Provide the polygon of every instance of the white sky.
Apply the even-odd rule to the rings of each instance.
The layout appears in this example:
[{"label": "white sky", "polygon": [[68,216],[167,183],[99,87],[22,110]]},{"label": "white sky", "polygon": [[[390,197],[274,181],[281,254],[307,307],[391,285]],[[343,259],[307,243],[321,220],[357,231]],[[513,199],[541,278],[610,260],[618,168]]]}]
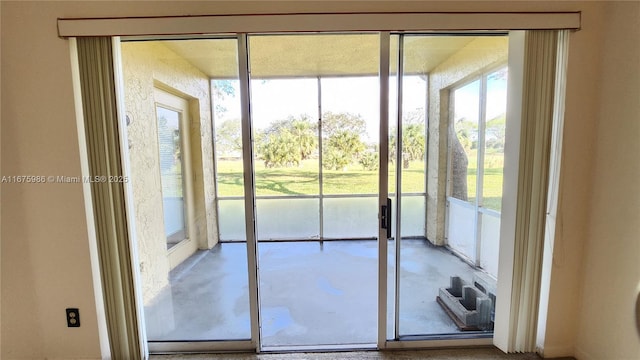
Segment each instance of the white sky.
[{"label": "white sky", "polygon": [[[462,87],[455,90],[455,95],[454,110],[456,119],[465,118],[470,121],[478,122],[480,107],[479,100],[480,82],[481,81],[477,80]],[[506,112],[507,90],[507,77],[496,79],[489,77],[487,81],[487,115],[485,119],[490,120]]]},{"label": "white sky", "polygon": [[[306,114],[312,118],[318,118],[318,108],[317,79],[291,79],[253,80],[251,84],[252,116],[253,124],[256,129],[264,129],[273,121]],[[361,115],[367,124],[367,134],[370,141],[377,140],[379,132],[379,88],[378,77],[340,77],[340,78],[322,78],[322,112],[330,111],[336,113],[344,112]],[[406,112],[425,107],[426,92],[425,82],[416,76],[408,76],[404,78],[403,109]],[[240,118],[240,105],[239,98],[227,96],[223,105],[227,110],[223,118],[218,120]],[[396,102],[395,79],[392,77],[389,97],[391,102],[390,113],[395,115],[396,109]],[[240,93],[235,82],[235,94]],[[390,117],[390,123],[394,122],[394,117]]]},{"label": "white sky", "polygon": [[[252,119],[255,129],[265,129],[271,122],[292,116],[296,117],[305,114],[312,118],[318,118],[317,78],[300,79],[251,80]],[[367,124],[368,141],[377,141],[379,130],[379,88],[378,77],[369,77],[322,78],[322,112],[330,111],[336,113],[345,112],[362,115]],[[478,115],[478,83],[472,83],[456,90],[456,118],[464,117],[477,121]],[[417,76],[406,76],[404,79],[403,108],[404,113],[425,107],[426,91],[424,81]],[[506,79],[488,80],[487,120],[492,118],[506,111]],[[227,110],[218,121],[229,119],[241,119],[238,84],[234,81],[235,96],[226,96],[222,104]],[[390,123],[394,123],[396,110],[396,80],[393,76],[390,80]]]}]

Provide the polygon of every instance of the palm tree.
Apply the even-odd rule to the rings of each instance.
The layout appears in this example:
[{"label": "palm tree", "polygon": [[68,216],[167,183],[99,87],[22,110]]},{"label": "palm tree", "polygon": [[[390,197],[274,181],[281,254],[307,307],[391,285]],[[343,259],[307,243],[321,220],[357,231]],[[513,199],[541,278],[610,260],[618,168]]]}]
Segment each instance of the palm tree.
[{"label": "palm tree", "polygon": [[355,161],[358,157],[365,149],[365,145],[360,138],[359,134],[352,131],[344,130],[337,132],[330,137],[327,142],[327,146],[323,155],[323,165],[326,169],[335,170],[343,169],[348,165]]},{"label": "palm tree", "polygon": [[317,136],[312,123],[307,120],[293,120],[290,125],[290,130],[294,138],[295,144],[300,155],[300,159],[303,160],[307,159],[313,152],[316,147],[317,141]]},{"label": "palm tree", "polygon": [[[425,149],[425,129],[423,123],[411,123],[403,125],[402,130],[402,150],[403,168],[409,168],[409,162],[424,159]],[[391,136],[389,146],[390,146],[389,153],[389,157],[392,162],[395,161],[396,155],[396,133],[394,129]]]},{"label": "palm tree", "polygon": [[424,159],[425,147],[425,130],[423,124],[409,124],[404,126],[403,133],[403,157],[410,161],[419,160]]}]

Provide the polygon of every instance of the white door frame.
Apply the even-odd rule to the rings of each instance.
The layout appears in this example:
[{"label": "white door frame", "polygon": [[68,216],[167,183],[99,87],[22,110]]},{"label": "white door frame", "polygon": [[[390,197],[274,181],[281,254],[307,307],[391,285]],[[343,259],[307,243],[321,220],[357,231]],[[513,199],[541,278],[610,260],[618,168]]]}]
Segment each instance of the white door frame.
[{"label": "white door frame", "polygon": [[[389,140],[389,128],[388,124],[389,104],[390,40],[390,34],[387,30],[386,32],[380,32],[380,45],[379,49],[380,53],[379,68],[380,96],[379,107],[380,105],[379,156],[379,200],[378,209],[380,209],[379,216],[378,249],[378,339],[377,344],[379,349],[386,349],[387,335],[387,301],[388,281],[387,270],[388,246],[387,227],[391,226],[383,224],[384,220],[381,215],[382,211],[381,209],[388,206],[388,161],[389,153],[388,148]],[[386,218],[391,218],[391,207],[387,207]]]},{"label": "white door frame", "polygon": [[[194,225],[194,207],[191,150],[191,143],[189,130],[191,119],[188,100],[157,87],[154,87],[154,98],[156,110],[159,107],[179,113],[180,149],[182,156],[181,163],[183,194],[183,208],[184,214],[185,238],[180,241],[167,251],[170,269],[172,269],[198,250],[198,240],[195,236]],[[163,213],[168,210],[163,207]],[[157,118],[155,123],[158,124]]]},{"label": "white door frame", "polygon": [[252,126],[250,92],[249,63],[249,45],[246,33],[238,35],[238,60],[240,84],[241,110],[241,120],[243,156],[244,189],[247,260],[249,279],[248,283],[250,304],[251,341],[258,353],[261,349],[260,326],[260,317],[258,248],[256,226],[256,209],[254,169],[253,156]]}]

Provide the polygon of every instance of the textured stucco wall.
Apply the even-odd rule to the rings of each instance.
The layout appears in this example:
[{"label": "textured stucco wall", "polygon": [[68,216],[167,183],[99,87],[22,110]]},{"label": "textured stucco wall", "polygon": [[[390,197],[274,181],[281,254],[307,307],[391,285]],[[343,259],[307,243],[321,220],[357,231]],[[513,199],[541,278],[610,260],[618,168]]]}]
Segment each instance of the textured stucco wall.
[{"label": "textured stucco wall", "polygon": [[450,87],[479,74],[487,68],[507,62],[508,38],[504,37],[480,37],[470,42],[463,48],[436,67],[429,75],[429,112],[427,179],[427,238],[436,245],[444,245],[446,202],[448,127],[448,115],[449,107],[448,96]]},{"label": "textured stucco wall", "polygon": [[164,230],[158,150],[157,128],[155,111],[154,86],[175,92],[182,97],[189,100],[191,117],[190,130],[195,215],[195,239],[201,249],[211,248],[217,241],[214,195],[212,133],[210,113],[209,81],[207,76],[159,42],[123,42],[122,47],[122,59],[124,78],[126,112],[130,119],[130,123],[127,128],[129,141],[129,157],[131,166],[131,178],[135,202],[136,237],[138,247],[139,263],[145,302],[152,298],[167,282],[167,276],[171,267],[168,258]]}]

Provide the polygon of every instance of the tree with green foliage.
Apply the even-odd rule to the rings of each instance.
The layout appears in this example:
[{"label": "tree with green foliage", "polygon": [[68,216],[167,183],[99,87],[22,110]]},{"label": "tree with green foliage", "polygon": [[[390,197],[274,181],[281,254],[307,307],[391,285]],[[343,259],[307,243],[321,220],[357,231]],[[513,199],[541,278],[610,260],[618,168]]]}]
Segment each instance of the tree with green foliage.
[{"label": "tree with green foliage", "polygon": [[478,135],[478,126],[477,122],[471,121],[466,120],[466,118],[461,118],[456,120],[454,124],[454,129],[459,141],[466,152],[469,153],[473,149],[477,149]]},{"label": "tree with green foliage", "polygon": [[488,121],[485,126],[485,139],[486,147],[496,149],[503,151],[504,147],[506,134],[505,130],[506,118],[505,113]]},{"label": "tree with green foliage", "polygon": [[235,97],[235,89],[234,85],[237,85],[237,80],[226,80],[219,79],[211,81],[212,86],[213,94],[212,98],[216,117],[228,110],[222,105],[223,99],[227,96]]},{"label": "tree with green foliage", "polygon": [[[409,161],[423,160],[426,149],[425,125],[424,120],[424,109],[421,108],[407,113],[403,118],[402,135],[402,150],[403,168],[409,168]],[[393,127],[390,132],[390,139],[389,158],[392,163],[396,160],[396,149],[397,127]]]},{"label": "tree with green foliage", "polygon": [[359,155],[364,151],[365,145],[360,138],[360,136],[352,131],[346,130],[342,131],[339,131],[329,137],[324,150],[323,157],[323,168],[330,170],[343,170],[350,164],[357,160]]},{"label": "tree with green foliage", "polygon": [[308,159],[317,147],[317,133],[316,126],[309,119],[303,118],[301,119],[293,119],[290,124],[290,130],[295,140],[296,149],[299,153],[301,160]]},{"label": "tree with green foliage", "polygon": [[216,125],[215,141],[216,151],[219,157],[237,157],[241,155],[242,148],[241,129],[241,124],[239,119],[228,119]]},{"label": "tree with green foliage", "polygon": [[366,134],[366,122],[360,114],[324,112],[322,118],[323,158],[323,168],[329,170],[343,170],[349,165],[359,160],[359,155],[364,151],[365,145],[361,138]]},{"label": "tree with green foliage", "polygon": [[425,150],[425,131],[424,124],[410,124],[403,127],[403,158],[404,158],[410,161],[421,160],[424,158]]},{"label": "tree with green foliage", "polygon": [[362,166],[364,170],[369,171],[374,171],[378,169],[379,165],[379,157],[378,153],[375,149],[371,151],[365,151],[360,157],[358,161],[361,166]]},{"label": "tree with green foliage", "polygon": [[323,139],[328,139],[340,132],[344,132],[344,131],[352,133],[360,137],[366,134],[366,122],[360,114],[342,113],[335,113],[328,111],[323,113],[322,120],[322,133]]},{"label": "tree with green foliage", "polygon": [[317,145],[317,132],[313,123],[306,115],[299,118],[290,117],[286,119],[277,121],[273,123],[267,128],[257,134],[257,151],[259,156],[264,162],[266,167],[283,167],[298,166],[302,160],[308,159],[313,153]]},{"label": "tree with green foliage", "polygon": [[261,141],[258,146],[257,150],[260,157],[264,162],[266,168],[281,167],[289,167],[300,164],[301,159],[299,150],[297,152],[295,137],[288,129],[284,128],[279,131],[280,132],[269,134],[263,134]]},{"label": "tree with green foliage", "polygon": [[[316,152],[318,143],[317,128],[315,123],[309,116],[303,115],[298,117],[292,117],[274,122],[267,128],[256,133],[257,152],[267,168],[299,166],[301,161],[308,159]],[[322,133],[324,146],[323,165],[324,169],[340,170],[357,161],[365,149],[365,145],[361,138],[366,132],[366,123],[362,116],[348,113],[337,113],[327,112],[323,115],[322,124]],[[238,139],[223,132],[224,138],[230,141]]]},{"label": "tree with green foliage", "polygon": [[[423,160],[425,153],[425,131],[424,124],[408,124],[403,126],[402,131],[402,150],[403,168],[409,168],[409,161]],[[393,129],[390,138],[389,160],[393,163],[396,159],[396,150],[397,146],[396,142],[397,134]]]}]

